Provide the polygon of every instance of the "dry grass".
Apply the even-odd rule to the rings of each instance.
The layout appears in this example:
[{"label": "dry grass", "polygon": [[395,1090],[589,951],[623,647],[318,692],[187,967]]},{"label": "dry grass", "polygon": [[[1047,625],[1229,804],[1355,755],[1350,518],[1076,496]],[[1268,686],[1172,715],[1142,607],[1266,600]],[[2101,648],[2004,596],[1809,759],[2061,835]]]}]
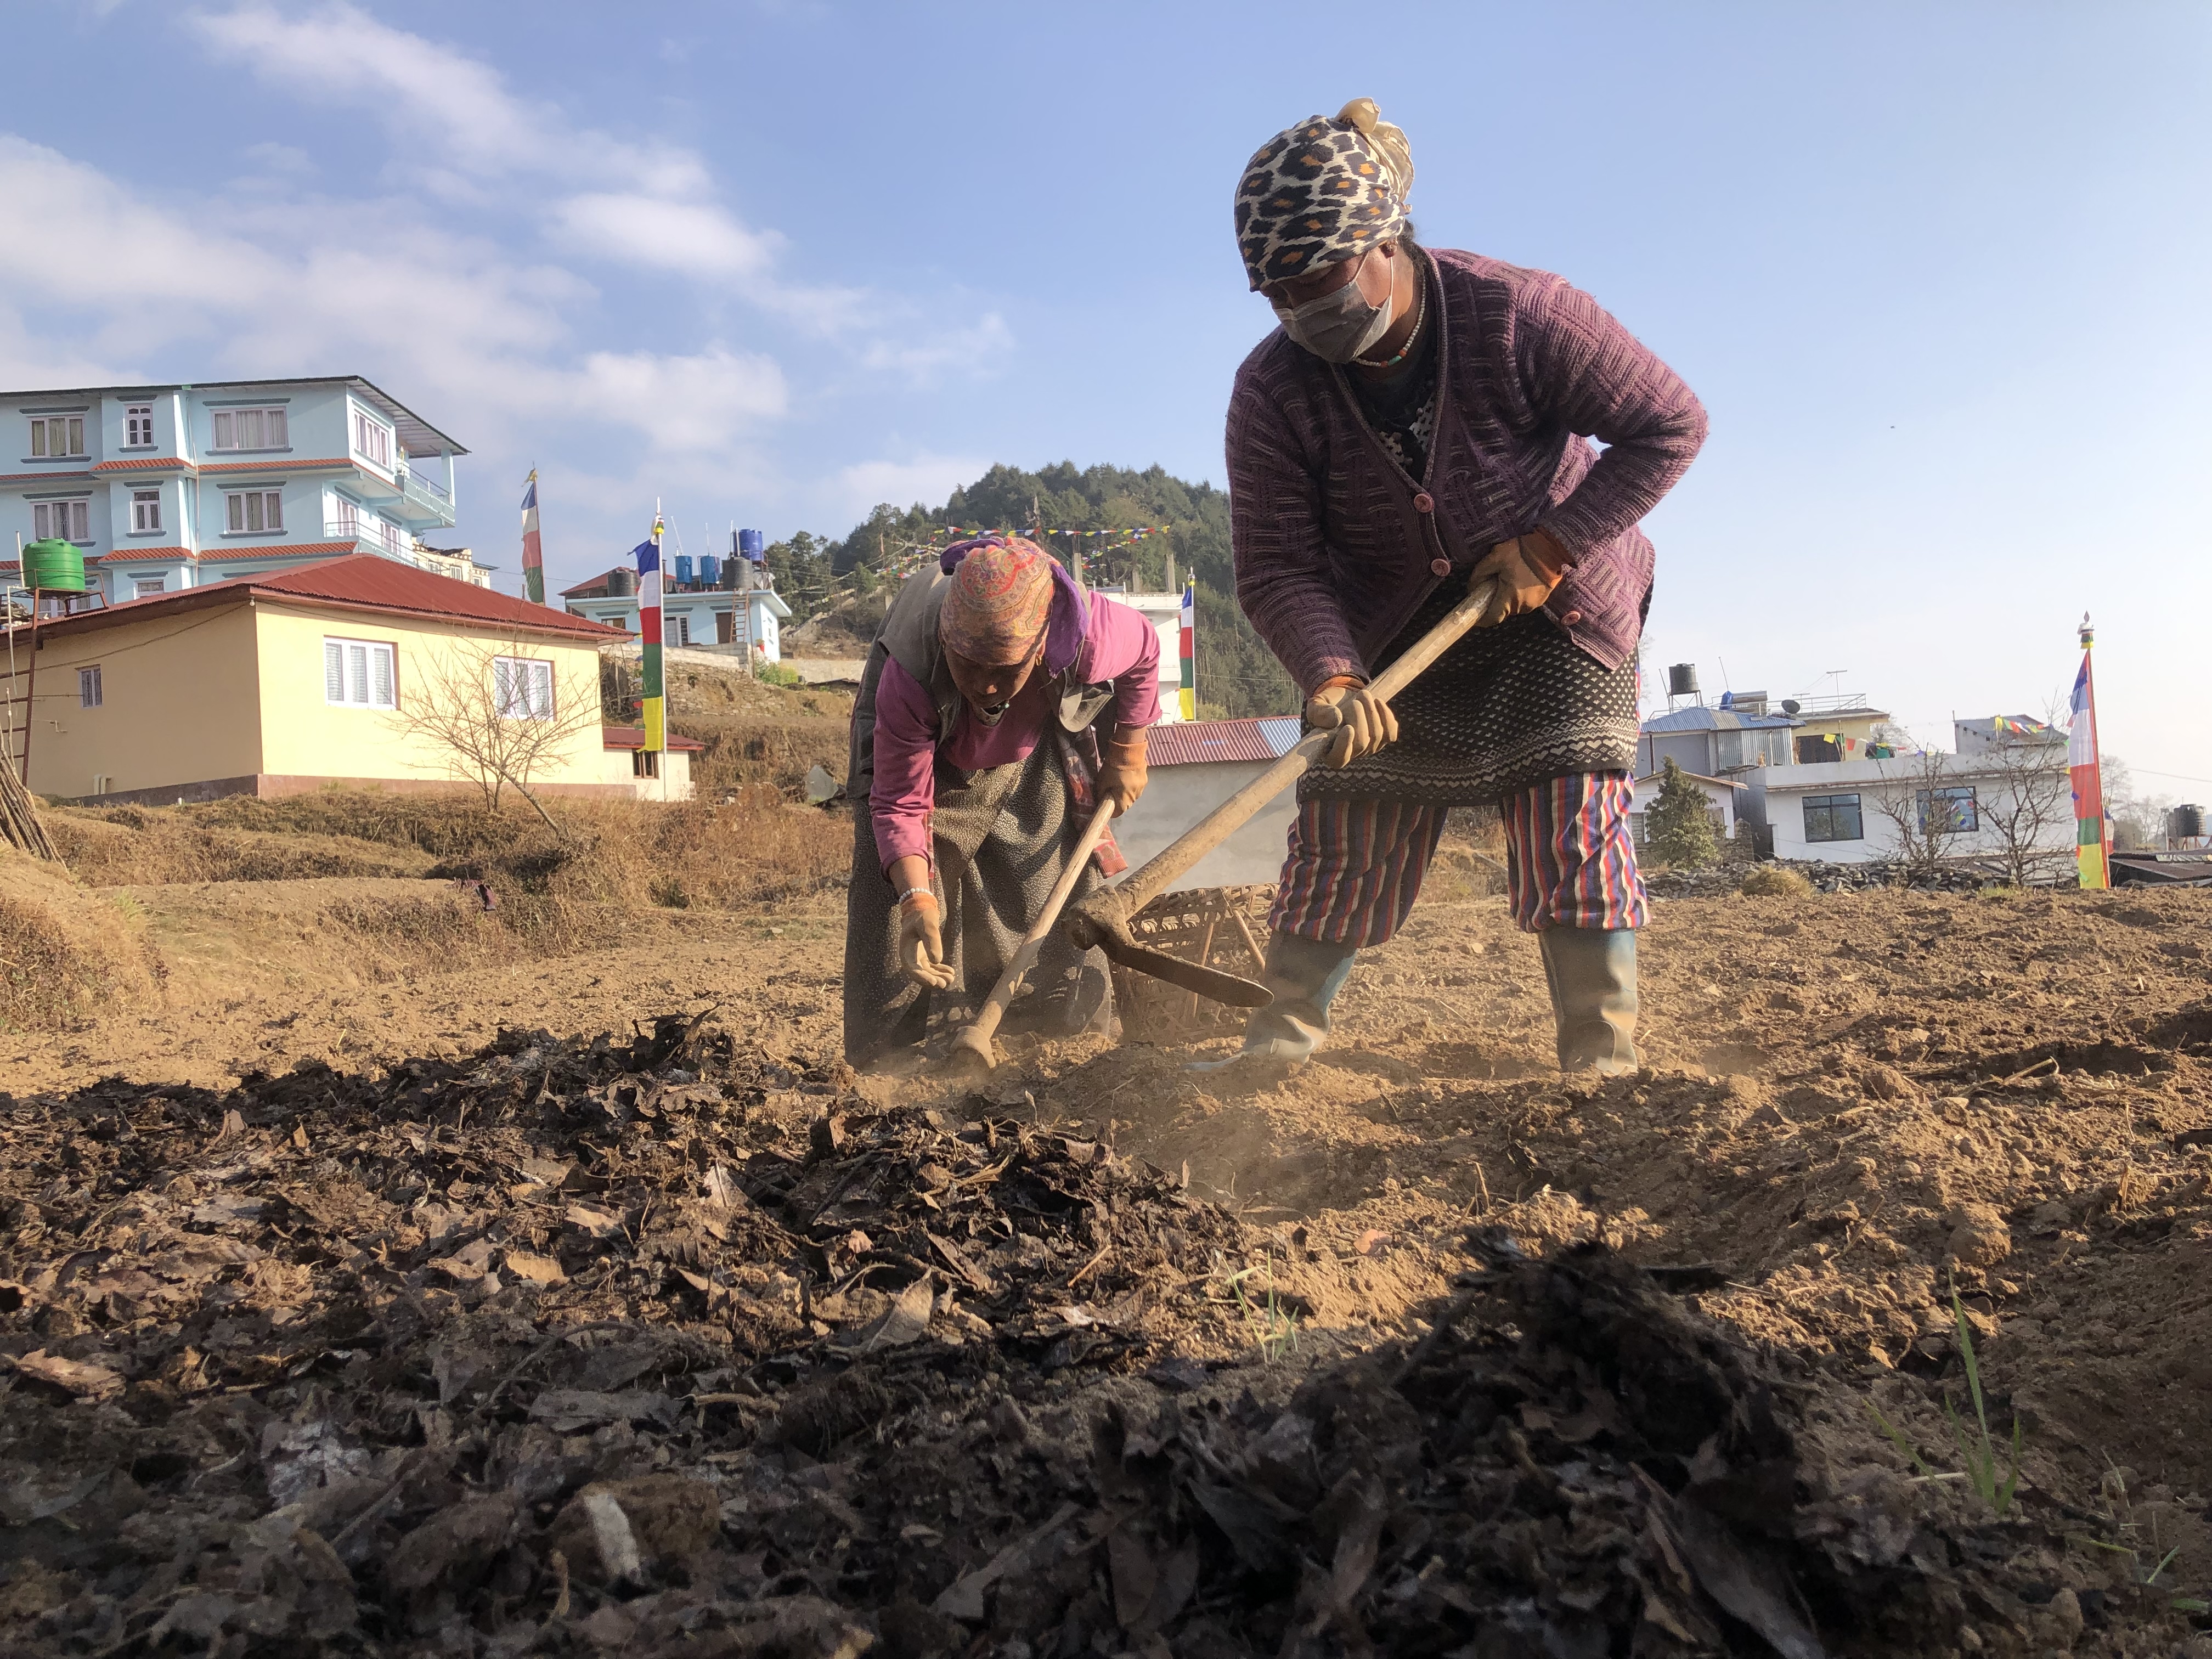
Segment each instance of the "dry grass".
[{"label": "dry grass", "polygon": [[114,997],[144,994],[156,979],[156,968],[128,907],[85,890],[64,872],[6,847],[0,847],[0,1030],[52,1030],[68,1027]]},{"label": "dry grass", "polygon": [[[548,953],[592,947],[618,937],[624,916],[647,907],[738,908],[813,891],[843,879],[849,864],[852,830],[845,813],[788,805],[772,787],[740,786],[731,800],[678,804],[551,799],[545,804],[564,833],[557,836],[519,802],[491,813],[474,796],[336,789],[278,799],[236,797],[198,805],[58,810],[48,816],[83,879],[98,884],[272,881],[319,877],[416,877],[486,880],[497,892],[496,927]],[[339,919],[355,931],[430,948],[467,916],[442,898],[425,910]]]}]

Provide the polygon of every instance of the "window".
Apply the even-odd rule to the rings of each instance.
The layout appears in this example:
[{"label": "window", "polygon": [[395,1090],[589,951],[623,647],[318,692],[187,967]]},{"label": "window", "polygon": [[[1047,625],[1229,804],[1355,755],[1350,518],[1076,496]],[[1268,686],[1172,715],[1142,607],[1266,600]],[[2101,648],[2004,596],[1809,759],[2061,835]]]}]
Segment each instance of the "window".
[{"label": "window", "polygon": [[152,406],[149,404],[133,404],[126,407],[126,447],[152,447],[155,443]]},{"label": "window", "polygon": [[134,598],[143,599],[159,595],[166,591],[165,578],[136,578]]},{"label": "window", "polygon": [[359,533],[359,506],[346,497],[333,495],[332,499],[331,528],[336,538],[344,539],[355,538]]},{"label": "window", "polygon": [[384,709],[395,708],[394,648],[391,644],[326,637],[325,641],[325,697],[326,704]]},{"label": "window", "polygon": [[218,410],[213,413],[213,448],[224,451],[262,450],[289,447],[287,411],[282,406],[262,409]]},{"label": "window", "polygon": [[656,752],[641,749],[633,752],[633,776],[640,778],[657,778],[659,775],[659,755]]},{"label": "window", "polygon": [[545,660],[497,656],[493,662],[495,701],[500,718],[549,720],[554,717],[552,665]]},{"label": "window", "polygon": [[391,431],[363,412],[356,410],[354,416],[354,448],[356,453],[381,469],[389,471],[391,465]]},{"label": "window", "polygon": [[30,419],[31,457],[34,459],[78,457],[85,454],[83,436],[84,421],[82,415],[58,415]]},{"label": "window", "polygon": [[283,530],[281,492],[276,490],[254,490],[226,494],[228,533],[258,533]]},{"label": "window", "polygon": [[161,493],[158,489],[133,490],[131,497],[132,530],[134,533],[158,532],[161,530]]},{"label": "window", "polygon": [[663,620],[663,644],[666,647],[688,646],[690,642],[689,615],[679,617],[665,617]]},{"label": "window", "polygon": [[1923,834],[1972,833],[1978,830],[1977,793],[1973,787],[1956,787],[1917,792],[1917,803],[1919,827]]},{"label": "window", "polygon": [[102,678],[101,666],[96,665],[78,668],[78,678],[80,707],[88,708],[101,707],[103,702]]},{"label": "window", "polygon": [[1795,743],[1796,762],[1801,765],[1840,761],[1843,757],[1841,747],[1828,736],[1799,736]]},{"label": "window", "polygon": [[56,539],[79,542],[88,542],[88,500],[79,499],[71,501],[45,501],[33,503],[33,539]]},{"label": "window", "polygon": [[1808,842],[1860,841],[1864,837],[1859,793],[1808,796],[1803,801],[1804,839]]}]

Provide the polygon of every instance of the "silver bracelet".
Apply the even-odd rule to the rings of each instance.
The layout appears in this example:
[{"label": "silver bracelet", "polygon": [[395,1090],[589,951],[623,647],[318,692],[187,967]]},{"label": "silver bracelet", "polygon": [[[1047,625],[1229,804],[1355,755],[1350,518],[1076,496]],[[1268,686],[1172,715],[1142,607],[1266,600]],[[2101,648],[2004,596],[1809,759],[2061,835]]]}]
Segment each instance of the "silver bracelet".
[{"label": "silver bracelet", "polygon": [[917,885],[904,890],[897,895],[896,902],[903,904],[907,899],[918,895],[928,897],[933,902],[936,902],[935,895],[928,887]]}]

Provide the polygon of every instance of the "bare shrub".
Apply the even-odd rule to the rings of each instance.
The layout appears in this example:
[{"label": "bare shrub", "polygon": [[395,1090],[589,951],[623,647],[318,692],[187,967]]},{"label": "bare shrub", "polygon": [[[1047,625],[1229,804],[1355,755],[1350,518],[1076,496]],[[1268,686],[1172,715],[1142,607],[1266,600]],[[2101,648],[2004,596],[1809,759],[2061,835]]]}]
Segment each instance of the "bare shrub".
[{"label": "bare shrub", "polygon": [[534,808],[550,828],[556,826],[530,788],[532,780],[555,765],[583,732],[597,734],[602,724],[600,686],[562,672],[558,661],[532,658],[527,642],[514,639],[502,641],[455,641],[448,654],[432,658],[395,716],[401,732],[437,750],[445,775],[477,788],[489,811],[497,811],[504,792],[511,787]]},{"label": "bare shrub", "polygon": [[155,978],[154,960],[122,908],[72,882],[61,869],[9,848],[0,848],[0,1030],[63,1029],[96,1012],[100,1003],[118,995],[143,994]]}]

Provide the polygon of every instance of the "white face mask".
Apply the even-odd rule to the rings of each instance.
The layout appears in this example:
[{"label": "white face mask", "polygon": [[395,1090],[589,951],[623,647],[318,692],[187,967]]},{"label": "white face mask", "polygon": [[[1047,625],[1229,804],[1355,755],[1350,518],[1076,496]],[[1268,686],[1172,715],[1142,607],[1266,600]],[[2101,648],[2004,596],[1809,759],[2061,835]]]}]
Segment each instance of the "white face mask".
[{"label": "white face mask", "polygon": [[1293,341],[1324,362],[1347,363],[1370,349],[1389,329],[1394,318],[1393,305],[1372,306],[1360,291],[1356,270],[1352,279],[1325,295],[1294,307],[1275,303],[1273,311]]}]

